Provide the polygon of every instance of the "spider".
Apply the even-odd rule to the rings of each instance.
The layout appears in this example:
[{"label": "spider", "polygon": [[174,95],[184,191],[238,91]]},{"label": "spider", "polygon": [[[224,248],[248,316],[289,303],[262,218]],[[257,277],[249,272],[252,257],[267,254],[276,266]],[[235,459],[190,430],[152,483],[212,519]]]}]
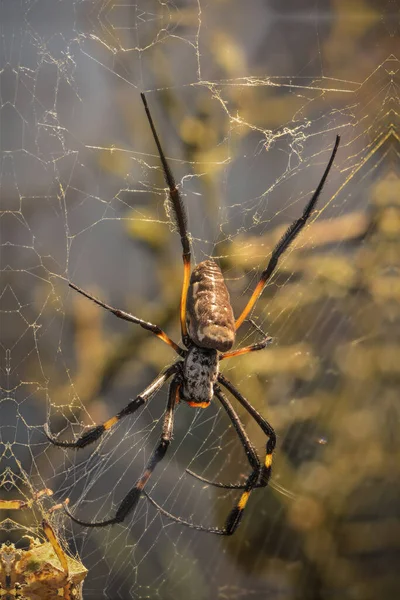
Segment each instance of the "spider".
[{"label": "spider", "polygon": [[[177,361],[163,370],[149,386],[116,415],[99,425],[90,428],[74,441],[61,441],[51,433],[48,424],[44,425],[46,436],[55,445],[66,448],[83,448],[96,441],[119,421],[139,409],[171,378],[166,409],[164,414],[161,438],[150,458],[143,473],[121,502],[114,517],[99,522],[86,522],[77,518],[65,507],[66,512],[73,521],[85,527],[102,527],[122,522],[136,506],[142,493],[166,516],[184,525],[198,530],[221,535],[232,535],[239,525],[249,498],[254,488],[267,487],[271,474],[272,457],[276,443],[276,434],[269,423],[219,370],[219,361],[264,349],[272,339],[264,335],[263,339],[246,347],[232,350],[237,331],[246,319],[276,268],[280,257],[303,228],[314,209],[333,163],[340,141],[338,135],[328,163],[316,190],[306,206],[301,216],[291,224],[272,252],[270,259],[240,316],[235,321],[228,291],[220,268],[214,260],[210,259],[197,264],[191,272],[191,245],[188,231],[186,210],[177,185],[164,153],[144,94],[140,94],[158,152],[167,186],[172,213],[181,239],[183,264],[183,280],[180,305],[180,319],[182,348],[157,326],[103,302],[72,283],[70,287],[119,318],[138,325],[154,334],[173,349],[179,357]],[[241,494],[237,502],[228,515],[223,528],[200,526],[172,515],[156,503],[144,489],[156,467],[164,457],[170,444],[173,432],[175,409],[180,400],[195,408],[207,408],[215,396],[226,412],[244,449],[251,471],[244,484],[223,484],[210,481],[190,471],[189,473],[204,482],[229,489],[242,489]],[[239,418],[223,388],[247,411],[267,437],[264,462],[261,462]]]}]

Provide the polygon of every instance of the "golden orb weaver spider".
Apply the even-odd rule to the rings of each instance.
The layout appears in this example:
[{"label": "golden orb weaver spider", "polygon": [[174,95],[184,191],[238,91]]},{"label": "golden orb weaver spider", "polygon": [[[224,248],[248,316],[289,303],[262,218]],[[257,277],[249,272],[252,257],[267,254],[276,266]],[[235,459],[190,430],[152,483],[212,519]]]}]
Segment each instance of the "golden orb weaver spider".
[{"label": "golden orb weaver spider", "polygon": [[[276,443],[276,436],[272,427],[224,375],[219,372],[219,361],[264,349],[272,339],[265,336],[260,342],[235,350],[231,349],[235,340],[236,332],[248,316],[277,266],[279,258],[303,228],[315,207],[335,158],[340,140],[338,135],[329,160],[317,188],[300,217],[291,224],[275,247],[267,266],[262,272],[259,281],[241,314],[235,321],[228,293],[221,270],[214,260],[206,260],[195,266],[191,273],[191,248],[187,225],[186,209],[172,173],[161,146],[145,96],[141,94],[148,121],[157,147],[169,193],[169,197],[175,222],[181,239],[183,263],[183,279],[180,307],[180,316],[182,348],[157,326],[111,306],[103,302],[70,282],[70,287],[120,318],[138,325],[154,334],[175,350],[180,359],[160,373],[148,387],[117,414],[100,425],[92,427],[74,441],[59,441],[45,424],[46,437],[55,445],[66,448],[82,448],[96,441],[120,420],[133,413],[147,402],[172,376],[163,423],[161,439],[151,456],[142,475],[121,502],[114,517],[103,521],[95,522],[86,522],[75,517],[65,505],[65,511],[74,522],[86,527],[102,527],[122,522],[136,506],[142,492],[159,511],[175,521],[194,529],[221,535],[232,535],[238,527],[250,495],[255,488],[267,486],[271,475],[272,456]],[[191,475],[204,482],[228,489],[241,489],[242,493],[226,520],[224,528],[214,528],[197,525],[170,514],[155,502],[144,489],[157,465],[165,456],[173,434],[175,408],[179,401],[184,401],[193,407],[206,408],[215,395],[230,419],[245,452],[252,471],[243,485],[239,484],[226,485],[212,482],[189,471]],[[237,414],[222,388],[226,389],[251,416],[267,437],[264,462],[261,462]]]}]

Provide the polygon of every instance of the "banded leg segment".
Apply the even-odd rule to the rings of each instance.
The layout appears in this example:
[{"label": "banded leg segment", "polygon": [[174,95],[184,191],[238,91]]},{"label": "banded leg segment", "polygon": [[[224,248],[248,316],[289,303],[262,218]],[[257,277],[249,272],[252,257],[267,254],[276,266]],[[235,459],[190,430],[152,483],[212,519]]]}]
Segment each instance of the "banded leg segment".
[{"label": "banded leg segment", "polygon": [[64,510],[73,521],[85,527],[103,527],[114,524],[123,522],[129,513],[133,511],[137,504],[144,488],[151,476],[158,463],[164,458],[170,443],[173,434],[174,416],[175,408],[178,402],[180,383],[179,379],[175,377],[171,384],[168,397],[167,407],[164,415],[162,433],[160,441],[157,447],[150,458],[143,474],[122,501],[117,510],[115,517],[104,521],[96,522],[86,522],[78,519],[70,513],[67,505],[64,505]]},{"label": "banded leg segment", "polygon": [[256,302],[262,293],[267,282],[275,270],[277,266],[279,258],[286,250],[303,228],[315,207],[331,168],[335,158],[340,141],[340,136],[337,135],[334,147],[329,161],[322,177],[315,192],[306,206],[301,217],[293,222],[286,231],[274,249],[266,269],[261,274],[260,279],[251,297],[235,324],[236,330],[240,327],[254,306]]},{"label": "banded leg segment", "polygon": [[160,506],[146,491],[144,493],[151,503],[165,516],[181,524],[196,530],[221,535],[232,535],[237,528],[241,520],[246,506],[251,493],[257,486],[262,468],[256,452],[244,429],[243,425],[231,404],[217,384],[214,388],[215,394],[230,418],[241,443],[244,448],[247,458],[252,469],[251,473],[243,486],[243,491],[238,501],[228,516],[224,528],[210,528],[195,524],[173,515]]},{"label": "banded leg segment", "polygon": [[183,342],[187,341],[186,311],[187,294],[190,280],[191,260],[191,248],[187,225],[187,217],[186,210],[170,167],[161,146],[159,139],[145,96],[142,92],[141,96],[153,136],[157,147],[164,174],[165,179],[169,189],[169,195],[176,223],[180,236],[183,254],[182,253],[184,270],[180,307],[180,317],[182,336]]},{"label": "banded leg segment", "polygon": [[241,348],[223,353],[219,357],[220,360],[235,357],[264,349],[273,342],[273,338],[267,335],[264,339],[259,342],[257,342],[246,347]]},{"label": "banded leg segment", "polygon": [[181,356],[185,356],[185,351],[181,348],[158,326],[134,316],[129,313],[119,309],[117,309],[103,302],[90,294],[81,288],[70,282],[68,287],[70,287],[79,293],[116,316],[116,317],[138,325],[144,329],[150,331],[171,347]]},{"label": "banded leg segment", "polygon": [[272,343],[273,339],[272,337],[267,335],[252,319],[246,319],[249,323],[256,331],[262,335],[262,339],[258,342],[252,344],[246,347],[237,349],[229,351],[219,355],[219,359],[222,360],[226,358],[230,358],[261,350],[265,348]]},{"label": "banded leg segment", "polygon": [[120,420],[128,415],[132,414],[147,402],[155,393],[159,391],[166,381],[179,369],[179,362],[164,370],[144,391],[131,401],[116,415],[107,420],[102,424],[92,427],[83,434],[75,441],[61,441],[51,433],[47,422],[44,426],[44,431],[46,436],[52,444],[60,447],[69,448],[82,448],[96,441],[107,431]]},{"label": "banded leg segment", "polygon": [[276,446],[276,434],[273,428],[268,421],[261,416],[261,415],[241,393],[236,388],[225,376],[220,373],[217,380],[230,392],[245,409],[257,423],[263,432],[268,438],[266,445],[264,463],[261,471],[259,480],[257,483],[257,487],[267,487],[271,474],[273,453]]},{"label": "banded leg segment", "polygon": [[244,485],[243,491],[237,503],[228,516],[225,527],[226,535],[232,535],[240,523],[245,508],[250,495],[252,491],[256,486],[259,479],[261,468],[260,462],[254,447],[251,442],[237,414],[226,396],[222,392],[219,386],[214,386],[215,394],[230,418],[232,423],[245,451],[249,463],[252,469],[252,473],[248,477]]},{"label": "banded leg segment", "polygon": [[[269,484],[272,466],[272,458],[276,443],[276,435],[272,427],[239,392],[232,383],[221,374],[219,374],[218,380],[241,404],[248,412],[268,437],[265,454],[264,463],[262,467],[259,480],[255,486],[256,488],[265,487]],[[213,481],[199,475],[193,471],[186,469],[188,474],[202,482],[215,487],[226,489],[244,489],[246,484],[242,483],[225,484],[225,483]]]}]

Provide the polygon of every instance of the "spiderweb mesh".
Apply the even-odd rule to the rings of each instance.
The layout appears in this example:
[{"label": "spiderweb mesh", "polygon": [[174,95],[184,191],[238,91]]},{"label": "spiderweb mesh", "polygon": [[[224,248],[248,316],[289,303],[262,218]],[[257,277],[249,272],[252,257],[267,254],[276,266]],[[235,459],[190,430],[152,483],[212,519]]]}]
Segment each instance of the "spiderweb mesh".
[{"label": "spiderweb mesh", "polygon": [[[328,160],[337,133],[342,136],[341,147],[318,206],[306,230],[287,252],[252,315],[259,327],[275,339],[267,350],[227,360],[223,372],[276,428],[278,444],[271,487],[253,492],[239,529],[230,540],[191,530],[166,519],[144,497],[123,524],[104,529],[83,529],[65,519],[63,535],[88,569],[84,598],[236,599],[249,598],[395,598],[400,590],[395,567],[399,552],[399,263],[399,4],[395,1],[217,1],[4,0],[1,5],[1,148],[0,265],[1,391],[0,415],[1,471],[21,464],[35,490],[48,486],[59,502],[69,497],[72,513],[90,522],[113,516],[122,498],[135,483],[158,441],[167,395],[166,385],[144,408],[119,423],[95,445],[79,452],[50,446],[42,431],[46,420],[62,439],[76,439],[86,427],[110,418],[148,385],[161,369],[175,360],[173,350],[146,331],[118,320],[68,288],[69,280],[117,307],[160,325],[177,342],[179,335],[178,307],[182,273],[179,240],[169,216],[162,174],[138,92],[145,91],[156,125],[188,210],[195,263],[213,256],[223,268],[236,316],[240,313],[273,247],[289,222],[297,218],[317,185]],[[204,526],[221,526],[240,493],[208,486],[184,472],[188,468],[213,481],[243,483],[250,467],[225,413],[215,403],[205,411],[179,405],[171,447],[146,488],[159,504],[174,515]],[[266,440],[247,414],[237,409],[261,457]],[[237,338],[243,347],[261,336],[245,323]]]}]

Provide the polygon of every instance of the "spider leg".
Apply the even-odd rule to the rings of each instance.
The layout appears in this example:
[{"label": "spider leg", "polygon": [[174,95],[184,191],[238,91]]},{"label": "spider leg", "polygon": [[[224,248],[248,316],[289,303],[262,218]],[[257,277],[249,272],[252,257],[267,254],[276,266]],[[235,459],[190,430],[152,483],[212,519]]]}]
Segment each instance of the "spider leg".
[{"label": "spider leg", "polygon": [[[67,557],[58,540],[55,534],[53,529],[48,521],[45,518],[42,522],[43,531],[47,539],[51,545],[54,551],[60,562],[62,568],[64,572],[66,578],[68,581],[69,575],[69,570]],[[67,581],[67,582],[63,587],[63,596],[64,600],[72,600],[72,589],[71,582]]]},{"label": "spider leg", "polygon": [[218,356],[220,361],[226,358],[230,358],[242,355],[251,352],[261,350],[268,346],[273,340],[273,338],[265,334],[263,330],[251,319],[246,319],[254,329],[263,336],[260,342],[254,343],[246,347],[226,352]]},{"label": "spider leg", "polygon": [[242,487],[243,491],[238,501],[227,517],[224,528],[210,528],[194,524],[171,514],[155,502],[147,492],[143,492],[150,501],[162,514],[175,521],[181,524],[197,530],[220,535],[232,535],[238,527],[251,492],[256,488],[259,480],[262,467],[256,452],[239,418],[228,399],[216,384],[214,387],[214,393],[227,413],[243,446],[247,458],[252,470],[245,483]]},{"label": "spider leg", "polygon": [[158,376],[144,391],[131,401],[118,413],[106,421],[102,424],[92,427],[84,433],[75,441],[60,441],[51,432],[47,423],[44,426],[45,435],[52,444],[60,447],[69,448],[82,448],[96,441],[107,431],[120,420],[126,416],[132,414],[150,399],[155,393],[159,391],[166,381],[179,369],[179,361],[161,372]]},{"label": "spider leg", "polygon": [[234,350],[226,352],[220,355],[219,358],[221,360],[238,356],[246,354],[252,352],[261,350],[265,348],[273,342],[273,338],[267,335],[264,339],[259,342],[257,342],[246,347],[241,348]]},{"label": "spider leg", "polygon": [[[276,443],[276,435],[272,427],[254,408],[240,393],[232,383],[221,374],[219,374],[218,380],[242,405],[246,409],[262,430],[268,437],[268,441],[266,445],[266,453],[263,466],[261,471],[259,480],[254,488],[266,487],[269,483],[271,472],[272,456]],[[245,483],[225,484],[221,482],[216,482],[199,475],[193,471],[186,469],[188,474],[202,482],[215,487],[226,489],[245,489]]]},{"label": "spider leg", "polygon": [[104,308],[113,314],[118,318],[137,324],[146,330],[150,331],[170,346],[181,356],[185,356],[185,351],[181,348],[159,327],[149,322],[147,322],[124,311],[113,307],[103,302],[76,285],[70,282],[68,286],[98,305]]},{"label": "spider leg", "polygon": [[[244,483],[225,484],[221,482],[217,482],[206,478],[197,474],[189,469],[184,470],[190,475],[196,479],[208,485],[211,485],[215,487],[226,489],[244,489],[245,485]],[[258,483],[254,488],[264,487],[259,484]]]},{"label": "spider leg", "polygon": [[180,524],[188,527],[195,530],[202,531],[209,533],[213,533],[219,535],[228,535],[224,529],[214,528],[209,528],[199,525],[197,525],[191,522],[175,516],[170,513],[166,510],[160,505],[151,497],[149,493],[144,490],[143,494],[158,511],[169,519]]},{"label": "spider leg", "polygon": [[191,260],[191,248],[187,225],[187,215],[184,204],[175,180],[160,143],[147,102],[145,95],[141,92],[141,97],[155,142],[157,147],[163,170],[165,179],[169,189],[169,195],[177,227],[181,238],[184,273],[181,296],[180,309],[180,316],[182,339],[186,346],[189,341],[187,333],[186,316],[186,305],[188,289],[190,280]]},{"label": "spider leg", "polygon": [[152,454],[142,475],[138,480],[135,485],[127,494],[118,507],[115,517],[99,522],[86,522],[79,519],[71,514],[66,504],[64,504],[64,509],[68,516],[75,522],[86,527],[103,527],[114,524],[123,522],[129,513],[135,509],[144,488],[151,476],[158,463],[164,458],[172,438],[174,421],[174,412],[179,399],[180,378],[175,376],[170,386],[168,397],[167,407],[164,415],[162,433],[160,441],[154,452]]},{"label": "spider leg", "polygon": [[217,380],[232,394],[245,409],[256,422],[264,433],[268,438],[266,445],[266,452],[264,461],[257,487],[267,487],[271,475],[272,461],[272,457],[276,444],[276,434],[273,428],[268,421],[261,416],[261,415],[241,393],[236,388],[225,376],[220,373]]},{"label": "spider leg", "polygon": [[273,250],[272,254],[266,269],[262,272],[258,283],[253,292],[251,297],[235,324],[236,330],[240,327],[254,306],[261,294],[267,282],[275,270],[277,266],[279,258],[286,250],[303,228],[315,207],[331,168],[336,155],[341,136],[337,135],[334,147],[330,158],[326,168],[316,190],[307,204],[301,216],[291,224]]}]

